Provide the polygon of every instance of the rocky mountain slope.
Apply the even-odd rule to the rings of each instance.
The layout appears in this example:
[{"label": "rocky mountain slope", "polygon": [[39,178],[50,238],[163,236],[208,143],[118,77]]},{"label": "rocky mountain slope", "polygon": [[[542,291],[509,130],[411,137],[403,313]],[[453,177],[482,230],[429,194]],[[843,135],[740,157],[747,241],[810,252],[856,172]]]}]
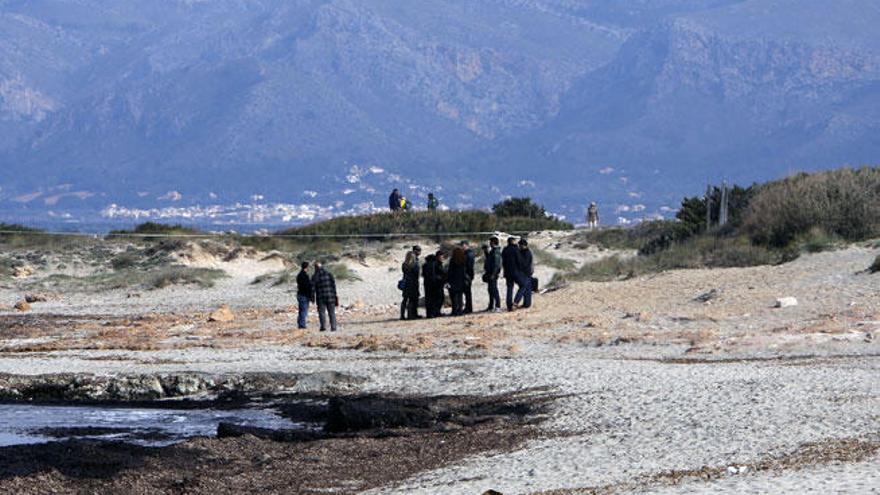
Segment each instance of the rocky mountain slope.
[{"label": "rocky mountain slope", "polygon": [[[112,203],[139,208],[233,203],[247,200],[314,204],[344,210],[358,204],[381,203],[392,185],[412,186],[416,197],[441,186],[444,204],[485,206],[506,193],[539,196],[552,210],[578,216],[585,198],[596,198],[625,217],[659,213],[682,195],[697,192],[707,180],[756,181],[796,170],[875,161],[880,144],[873,138],[880,123],[880,37],[873,28],[880,19],[879,7],[867,0],[836,2],[777,0],[644,0],[622,3],[593,0],[444,0],[433,2],[322,0],[197,1],[163,0],[146,5],[128,0],[0,0],[0,211],[67,214],[102,210]],[[383,170],[367,182],[364,170]]]}]

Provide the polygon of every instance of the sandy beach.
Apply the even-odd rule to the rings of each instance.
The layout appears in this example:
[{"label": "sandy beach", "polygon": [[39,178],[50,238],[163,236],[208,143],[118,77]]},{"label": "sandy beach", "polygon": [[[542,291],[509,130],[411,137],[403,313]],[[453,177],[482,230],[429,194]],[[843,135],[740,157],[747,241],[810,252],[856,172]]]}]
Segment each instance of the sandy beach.
[{"label": "sandy beach", "polygon": [[[0,448],[0,489],[21,493],[64,492],[132,492],[231,493],[249,490],[277,493],[407,493],[479,494],[492,489],[504,494],[654,493],[876,493],[880,482],[880,305],[878,276],[865,273],[879,249],[867,244],[815,254],[779,266],[676,271],[611,282],[575,282],[536,297],[534,308],[508,313],[479,313],[459,318],[399,322],[397,282],[405,242],[340,260],[361,279],[341,282],[341,330],[334,335],[297,329],[291,284],[254,283],[257,278],[289,267],[271,253],[253,252],[222,258],[191,244],[173,253],[184,266],[222,270],[228,275],[206,289],[186,284],[151,290],[136,287],[78,291],[48,282],[60,263],[49,254],[25,277],[4,279],[0,291],[0,374],[0,397],[28,401],[28,382],[54,375],[109,377],[172,374],[222,375],[260,373],[296,376],[291,383],[265,385],[263,393],[421,397],[454,396],[489,397],[524,391],[552,399],[515,421],[495,420],[409,433],[285,443],[249,435],[232,438],[198,438],[130,457],[110,473],[98,473],[72,461],[51,462],[57,445],[103,454],[121,447],[81,440],[38,446]],[[615,253],[592,246],[580,247],[564,233],[533,235],[533,245],[578,265]],[[369,450],[396,449],[402,459],[364,468]],[[208,322],[208,315],[225,303],[233,310],[234,322]],[[11,308],[28,292],[46,296],[24,313]],[[110,388],[91,391],[93,400],[124,400]],[[475,307],[486,306],[485,285],[475,283]],[[211,399],[212,389],[196,384],[190,398]],[[777,308],[777,298],[796,297],[797,306]],[[537,275],[547,282],[556,270],[544,264]],[[25,455],[41,459],[31,469],[22,468]],[[312,473],[314,484],[288,482]],[[193,463],[174,464],[185,450]],[[315,466],[305,470],[305,450]]]}]

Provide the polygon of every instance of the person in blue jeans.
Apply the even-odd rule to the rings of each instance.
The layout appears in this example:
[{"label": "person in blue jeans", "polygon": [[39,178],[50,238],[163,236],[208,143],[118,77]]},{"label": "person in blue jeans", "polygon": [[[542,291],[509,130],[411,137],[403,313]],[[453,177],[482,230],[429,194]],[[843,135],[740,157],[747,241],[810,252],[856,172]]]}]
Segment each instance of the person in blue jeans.
[{"label": "person in blue jeans", "polygon": [[298,329],[306,329],[307,327],[309,304],[313,297],[313,289],[311,279],[306,270],[310,267],[308,262],[301,263],[301,270],[297,277],[297,291],[298,313]]}]

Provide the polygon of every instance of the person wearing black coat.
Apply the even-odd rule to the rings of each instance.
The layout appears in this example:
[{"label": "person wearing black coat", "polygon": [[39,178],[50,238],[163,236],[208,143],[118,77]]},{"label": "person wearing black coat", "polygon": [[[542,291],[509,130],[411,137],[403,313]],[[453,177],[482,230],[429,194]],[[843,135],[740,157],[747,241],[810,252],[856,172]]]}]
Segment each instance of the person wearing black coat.
[{"label": "person wearing black coat", "polygon": [[319,318],[320,328],[322,332],[327,330],[327,318],[329,317],[330,330],[334,332],[337,330],[336,308],[339,304],[335,279],[331,273],[324,269],[321,262],[317,261],[314,264],[314,273],[311,280],[313,291],[313,300],[317,305]]},{"label": "person wearing black coat", "polygon": [[469,314],[473,313],[473,296],[472,291],[473,281],[475,277],[475,267],[476,257],[474,252],[470,247],[468,241],[462,241],[460,245],[465,252],[466,260],[466,285],[463,292],[464,298],[464,314]]},{"label": "person wearing black coat", "polygon": [[527,308],[531,307],[532,301],[533,282],[532,277],[534,273],[534,262],[532,253],[528,246],[528,242],[524,239],[519,240],[519,249],[517,255],[517,278],[516,282],[519,287],[514,302],[517,306],[522,300],[523,304],[522,307]]},{"label": "person wearing black coat", "polygon": [[311,279],[307,272],[309,265],[308,261],[301,264],[301,270],[297,277],[298,326],[299,329],[306,329],[307,327],[309,304],[313,296],[313,291]]},{"label": "person wearing black coat", "polygon": [[498,288],[498,279],[501,273],[502,267],[502,259],[501,250],[499,246],[499,239],[496,237],[492,237],[488,246],[483,245],[484,259],[484,272],[483,279],[487,285],[489,300],[487,311],[501,311],[500,294]]},{"label": "person wearing black coat", "polygon": [[518,254],[519,250],[516,244],[516,238],[510,236],[507,241],[507,245],[502,252],[502,265],[507,288],[506,297],[506,306],[509,312],[514,310],[514,286],[519,278],[518,271]]},{"label": "person wearing black coat", "polygon": [[442,315],[442,307],[444,299],[443,288],[446,281],[446,274],[443,264],[445,255],[442,251],[438,251],[437,253],[426,257],[422,270],[425,292],[425,296],[426,314],[427,318],[434,318]]},{"label": "person wearing black coat", "polygon": [[400,199],[401,201],[401,196],[399,190],[395,188],[392,192],[389,197],[389,207],[391,211],[399,211],[401,208]]},{"label": "person wearing black coat", "polygon": [[464,295],[468,283],[467,268],[467,255],[464,249],[457,247],[453,251],[449,265],[447,278],[452,306],[452,316],[460,316],[464,314]]},{"label": "person wearing black coat", "polygon": [[400,319],[416,319],[420,318],[418,314],[418,306],[420,295],[419,279],[421,268],[418,256],[417,251],[414,250],[407,253],[405,262],[402,265],[403,280],[404,284],[403,289],[403,298],[400,311]]}]

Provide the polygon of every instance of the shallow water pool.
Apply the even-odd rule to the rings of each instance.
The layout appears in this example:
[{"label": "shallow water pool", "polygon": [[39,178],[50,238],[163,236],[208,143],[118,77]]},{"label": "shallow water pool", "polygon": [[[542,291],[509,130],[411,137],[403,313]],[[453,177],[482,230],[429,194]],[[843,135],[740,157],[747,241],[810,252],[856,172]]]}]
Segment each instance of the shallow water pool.
[{"label": "shallow water pool", "polygon": [[180,410],[112,407],[20,405],[0,405],[0,446],[42,443],[73,438],[84,438],[126,442],[146,446],[164,446],[180,442],[188,438],[199,436],[215,436],[219,423],[223,422],[241,425],[277,429],[305,428],[306,425],[292,422],[268,410],[254,409],[223,410],[205,409]]}]

